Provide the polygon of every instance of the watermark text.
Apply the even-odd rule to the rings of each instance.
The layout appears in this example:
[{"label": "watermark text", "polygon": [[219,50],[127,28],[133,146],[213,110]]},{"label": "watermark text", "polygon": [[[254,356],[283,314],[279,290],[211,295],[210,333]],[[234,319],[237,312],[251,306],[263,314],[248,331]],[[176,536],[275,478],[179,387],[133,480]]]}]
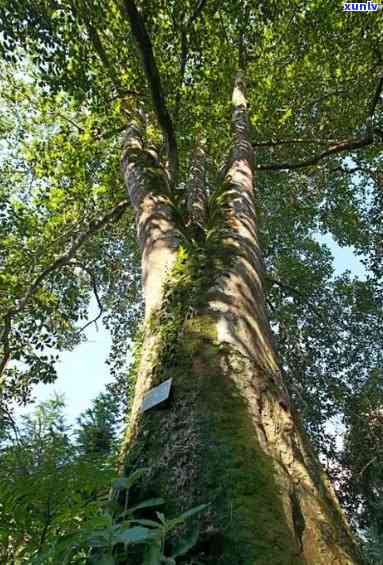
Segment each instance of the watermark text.
[{"label": "watermark text", "polygon": [[375,12],[382,8],[383,4],[382,4],[369,1],[368,2],[360,3],[343,3],[343,11],[348,12]]}]

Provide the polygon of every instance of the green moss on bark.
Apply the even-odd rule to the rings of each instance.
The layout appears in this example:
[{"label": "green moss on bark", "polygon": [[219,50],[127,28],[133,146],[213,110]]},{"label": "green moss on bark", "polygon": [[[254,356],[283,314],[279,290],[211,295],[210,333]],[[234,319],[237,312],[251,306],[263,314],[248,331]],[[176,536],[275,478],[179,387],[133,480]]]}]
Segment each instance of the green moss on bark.
[{"label": "green moss on bark", "polygon": [[148,469],[146,480],[141,486],[139,497],[162,496],[167,500],[166,514],[173,515],[201,503],[210,503],[209,509],[200,517],[202,528],[199,544],[195,550],[206,563],[218,563],[223,565],[300,564],[299,550],[285,519],[281,495],[274,481],[275,471],[273,462],[263,451],[258,441],[247,402],[242,390],[244,375],[228,369],[227,353],[221,350],[215,340],[215,320],[207,315],[194,317],[184,325],[182,337],[178,342],[173,364],[167,376],[173,378],[173,397],[168,408],[150,411],[141,416],[140,430],[127,462],[129,466],[144,467]]},{"label": "green moss on bark", "polygon": [[[153,348],[147,352],[142,381],[145,390],[169,378],[173,379],[172,397],[169,403],[135,416],[135,431],[129,437],[125,468],[128,474],[136,468],[146,468],[147,472],[139,489],[133,492],[132,504],[151,497],[162,497],[167,501],[163,513],[171,517],[200,504],[209,503],[209,509],[198,518],[201,524],[201,535],[193,554],[199,562],[214,565],[303,565],[306,561],[312,565],[353,563],[337,552],[336,543],[340,540],[326,541],[316,515],[322,503],[324,517],[329,520],[331,535],[338,529],[341,534],[344,530],[317,470],[315,459],[309,449],[302,460],[303,449],[292,454],[290,444],[277,434],[290,433],[294,428],[283,428],[283,416],[289,420],[278,401],[281,392],[278,382],[265,370],[253,364],[227,344],[218,342],[216,318],[197,307],[196,298],[202,304],[204,283],[198,283],[199,271],[185,253],[181,253],[164,291],[163,308],[150,321],[147,329]],[[321,493],[319,502],[310,493],[303,505],[304,489],[294,485],[300,482],[299,472],[295,478],[283,466],[283,450],[297,460]],[[282,455],[271,455],[270,440],[266,440],[260,405],[265,398],[272,409],[266,418]],[[305,524],[307,510],[312,525]]]},{"label": "green moss on bark", "polygon": [[[295,544],[285,520],[281,498],[274,480],[275,469],[272,460],[262,451],[249,415],[249,409],[241,394],[239,380],[227,375],[215,374],[205,377],[205,388],[201,406],[202,425],[205,436],[204,443],[208,447],[205,453],[205,492],[213,502],[218,521],[224,535],[222,563],[260,564],[265,563],[299,563],[298,548],[295,555],[291,555],[291,550]],[[207,412],[210,417],[202,418]]]}]

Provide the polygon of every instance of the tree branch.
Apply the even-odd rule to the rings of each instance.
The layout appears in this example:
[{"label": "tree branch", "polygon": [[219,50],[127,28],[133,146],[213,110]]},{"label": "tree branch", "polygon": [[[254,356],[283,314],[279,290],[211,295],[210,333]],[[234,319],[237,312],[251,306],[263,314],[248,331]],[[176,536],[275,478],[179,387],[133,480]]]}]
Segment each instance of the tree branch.
[{"label": "tree branch", "polygon": [[383,75],[382,75],[379,81],[373,98],[371,103],[369,115],[370,118],[373,118],[375,111],[380,99],[383,89]]},{"label": "tree branch", "polygon": [[293,162],[277,163],[261,164],[256,166],[256,170],[281,170],[298,169],[316,165],[321,160],[331,155],[345,151],[350,151],[364,147],[372,144],[374,140],[374,134],[379,136],[383,141],[383,132],[377,128],[371,129],[371,122],[383,90],[383,76],[381,76],[378,82],[370,107],[368,124],[370,124],[369,131],[365,138],[358,140],[346,140],[338,142],[334,140],[308,139],[298,138],[287,140],[268,141],[257,143],[252,143],[253,147],[265,147],[276,146],[286,144],[299,144],[303,143],[310,144],[317,144],[326,145],[329,141],[331,144],[327,149],[316,155],[303,161]]},{"label": "tree branch", "polygon": [[[180,75],[181,79],[180,82],[180,86],[182,86],[184,82],[185,72],[187,60],[188,50],[187,35],[184,27],[181,31],[181,56]],[[175,107],[174,118],[176,125],[178,121],[180,107],[181,97],[181,88],[179,88],[176,95]]]},{"label": "tree branch", "polygon": [[176,182],[178,167],[178,155],[176,137],[174,128],[166,103],[158,70],[154,56],[151,40],[145,26],[144,21],[133,0],[123,0],[122,4],[122,8],[125,15],[129,20],[131,29],[141,55],[145,74],[148,81],[153,102],[157,117],[167,143],[168,149],[170,167],[174,185]]},{"label": "tree branch", "polygon": [[[184,82],[185,73],[187,60],[188,57],[189,45],[187,37],[187,33],[190,32],[193,24],[199,17],[206,3],[206,0],[199,0],[196,5],[189,19],[187,20],[186,25],[181,24],[181,54],[180,58],[181,62],[180,69],[180,86],[182,86]],[[174,116],[174,122],[177,123],[179,114],[181,98],[181,89],[179,88],[176,95],[175,107]]]},{"label": "tree branch", "polygon": [[368,460],[368,463],[364,465],[360,472],[358,473],[358,477],[361,478],[369,466],[373,464],[377,459],[378,456],[374,456],[369,462]]},{"label": "tree branch", "polygon": [[18,302],[16,307],[9,309],[7,313],[3,316],[4,326],[1,338],[4,348],[3,358],[0,363],[0,377],[3,372],[10,355],[9,344],[9,337],[11,326],[11,320],[13,316],[23,311],[44,280],[53,272],[66,265],[74,258],[77,252],[86,241],[93,235],[113,220],[118,220],[130,203],[129,200],[124,200],[119,203],[111,210],[109,211],[97,221],[89,224],[88,228],[77,235],[73,240],[68,250],[59,256],[45,269],[39,274],[31,284],[23,296]]},{"label": "tree branch", "polygon": [[298,297],[301,301],[307,302],[310,307],[313,311],[324,323],[326,322],[324,318],[320,312],[316,307],[309,299],[309,298],[302,293],[294,287],[287,284],[283,283],[277,279],[274,278],[267,274],[266,277],[271,283],[276,285],[280,287],[282,291],[289,294],[289,295],[293,294]]},{"label": "tree branch", "polygon": [[324,151],[312,157],[305,160],[296,162],[274,163],[256,165],[255,169],[261,171],[266,170],[281,170],[298,169],[316,165],[323,159],[331,155],[347,151],[351,151],[371,145],[374,140],[372,135],[359,140],[347,140],[334,144]]},{"label": "tree branch", "polygon": [[[3,347],[3,353],[2,358],[0,362],[0,378],[10,358],[10,352],[9,337],[11,329],[11,316],[8,312],[4,317],[4,324],[1,338],[0,342],[2,343]],[[1,380],[0,383],[1,385]]]},{"label": "tree branch", "polygon": [[120,98],[124,98],[124,94],[122,86],[118,76],[112,64],[110,63],[109,58],[103,46],[100,38],[95,28],[91,24],[88,19],[85,23],[88,33],[90,39],[96,51],[96,52],[104,67],[107,71],[114,86]]},{"label": "tree branch", "polygon": [[90,279],[92,288],[99,310],[98,314],[94,319],[90,320],[76,332],[77,335],[84,331],[88,327],[95,322],[97,328],[97,322],[100,318],[104,312],[104,308],[98,292],[96,279],[93,271],[92,271],[80,263],[78,262],[71,262],[71,264],[80,268],[85,271],[88,275]]},{"label": "tree branch", "polygon": [[36,291],[44,280],[49,274],[67,264],[73,258],[80,247],[93,235],[113,219],[119,219],[129,204],[129,200],[123,200],[103,216],[96,223],[90,223],[88,229],[79,233],[74,239],[68,251],[58,256],[54,262],[48,267],[36,278],[27,291],[22,299],[19,301],[18,306],[10,311],[11,315],[21,312],[30,298]]},{"label": "tree branch", "polygon": [[66,116],[60,112],[48,112],[48,114],[54,117],[59,117],[70,124],[77,129],[80,133],[84,132],[84,128],[83,127],[79,125],[70,118]]},{"label": "tree branch", "polygon": [[310,144],[323,145],[327,146],[329,144],[335,144],[340,142],[333,139],[325,139],[295,138],[290,139],[278,140],[270,140],[259,142],[253,142],[252,145],[254,147],[273,147],[281,145],[300,144]]},{"label": "tree branch", "polygon": [[84,23],[90,40],[97,54],[109,76],[120,98],[123,98],[123,91],[121,83],[115,69],[111,63],[102,43],[97,31],[91,24],[92,7],[85,1],[85,4],[88,12],[84,18],[77,9],[76,2],[72,0],[70,1],[71,7],[74,16]]}]

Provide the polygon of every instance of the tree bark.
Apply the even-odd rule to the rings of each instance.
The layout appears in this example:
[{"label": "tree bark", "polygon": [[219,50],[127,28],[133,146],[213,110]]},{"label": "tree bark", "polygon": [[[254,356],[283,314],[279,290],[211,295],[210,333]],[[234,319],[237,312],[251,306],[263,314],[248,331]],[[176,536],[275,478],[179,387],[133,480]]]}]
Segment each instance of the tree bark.
[{"label": "tree bark", "polygon": [[[167,500],[167,513],[171,515],[203,503],[209,503],[208,510],[200,517],[201,535],[193,551],[196,558],[205,563],[228,565],[299,565],[360,564],[357,550],[332,488],[308,442],[291,404],[279,370],[266,313],[262,281],[263,267],[256,228],[255,195],[253,187],[253,159],[243,81],[240,73],[236,78],[233,96],[233,147],[222,191],[224,198],[215,221],[218,234],[212,243],[208,236],[197,248],[184,240],[179,248],[180,239],[166,194],[156,195],[151,188],[148,170],[138,164],[137,154],[144,150],[136,134],[131,130],[123,163],[126,184],[137,213],[138,233],[143,255],[143,274],[146,305],[146,322],[134,402],[122,450],[122,465],[127,473],[138,467],[147,468],[147,475],[135,497],[162,496]],[[144,392],[170,377],[174,380],[172,398],[163,408],[140,412]],[[195,194],[201,196],[204,190],[199,178]],[[194,205],[189,195],[188,206],[191,211]]]}]

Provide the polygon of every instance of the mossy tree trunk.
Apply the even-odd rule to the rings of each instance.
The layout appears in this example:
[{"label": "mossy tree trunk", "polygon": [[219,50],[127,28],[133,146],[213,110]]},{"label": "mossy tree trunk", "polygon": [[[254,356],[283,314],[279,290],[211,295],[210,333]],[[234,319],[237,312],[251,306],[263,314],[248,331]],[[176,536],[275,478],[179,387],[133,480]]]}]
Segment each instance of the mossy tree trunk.
[{"label": "mossy tree trunk", "polygon": [[[183,226],[176,220],[166,173],[152,147],[144,147],[137,124],[130,126],[122,164],[126,185],[137,213],[138,236],[142,251],[143,282],[146,305],[144,340],[137,375],[136,393],[122,452],[124,469],[128,472],[137,467],[148,469],[142,496],[154,495],[166,498],[169,513],[185,510],[202,503],[210,503],[208,510],[200,517],[202,533],[196,551],[208,563],[229,565],[294,564],[324,565],[360,563],[356,548],[331,486],[307,441],[289,400],[278,366],[266,313],[262,281],[262,261],[257,236],[251,148],[246,103],[242,78],[238,74],[233,93],[233,146],[225,180],[208,199],[204,191],[204,152],[201,147],[195,151]],[[140,413],[144,393],[170,376],[173,380],[173,395],[165,408]],[[196,225],[206,224],[197,237],[186,237]]]}]

